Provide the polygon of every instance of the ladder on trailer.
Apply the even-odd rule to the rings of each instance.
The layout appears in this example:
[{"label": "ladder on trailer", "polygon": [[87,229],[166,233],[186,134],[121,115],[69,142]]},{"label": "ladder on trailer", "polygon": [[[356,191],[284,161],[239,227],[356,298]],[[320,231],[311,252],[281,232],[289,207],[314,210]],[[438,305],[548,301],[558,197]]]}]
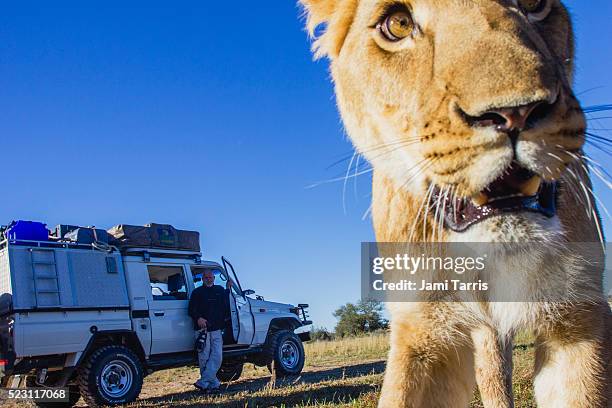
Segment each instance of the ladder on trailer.
[{"label": "ladder on trailer", "polygon": [[[30,248],[30,255],[32,268],[35,304],[36,307],[52,307],[61,305],[61,300],[59,286],[59,281],[55,253],[54,249]],[[47,302],[43,301],[43,298],[47,298]]]}]

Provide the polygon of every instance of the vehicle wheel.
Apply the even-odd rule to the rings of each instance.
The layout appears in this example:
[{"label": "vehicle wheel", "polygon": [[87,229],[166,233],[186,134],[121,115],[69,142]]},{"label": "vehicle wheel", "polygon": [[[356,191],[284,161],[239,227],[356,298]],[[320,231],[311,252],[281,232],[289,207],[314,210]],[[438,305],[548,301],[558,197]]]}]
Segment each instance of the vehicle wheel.
[{"label": "vehicle wheel", "polygon": [[241,362],[235,363],[237,362],[226,362],[228,363],[223,363],[217,373],[217,378],[222,382],[227,382],[234,381],[239,379],[242,373],[244,364]]},{"label": "vehicle wheel", "polygon": [[43,408],[70,408],[74,406],[78,402],[81,397],[77,384],[68,386],[69,392],[69,398],[68,402],[35,402],[35,406]]},{"label": "vehicle wheel", "polygon": [[106,405],[115,405],[128,403],[134,401],[138,396],[141,390],[143,382],[143,370],[140,360],[131,350],[122,346],[105,346],[95,351],[78,370],[78,381],[81,394],[89,407],[96,407]]},{"label": "vehicle wheel", "polygon": [[268,368],[272,373],[272,364],[274,364],[277,376],[288,376],[300,374],[303,368],[305,360],[304,348],[300,339],[295,333],[287,330],[283,330],[275,333],[270,336],[265,352],[269,358]]}]

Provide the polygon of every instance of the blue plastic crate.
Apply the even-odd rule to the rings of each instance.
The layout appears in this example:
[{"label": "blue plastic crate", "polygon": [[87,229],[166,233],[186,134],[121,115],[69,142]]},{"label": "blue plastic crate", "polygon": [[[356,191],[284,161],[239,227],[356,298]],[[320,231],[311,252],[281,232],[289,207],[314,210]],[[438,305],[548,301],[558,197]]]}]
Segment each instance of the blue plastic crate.
[{"label": "blue plastic crate", "polygon": [[17,221],[13,221],[8,227],[5,232],[6,238],[11,241],[49,241],[49,233],[46,227],[46,224],[38,222],[19,220]]}]

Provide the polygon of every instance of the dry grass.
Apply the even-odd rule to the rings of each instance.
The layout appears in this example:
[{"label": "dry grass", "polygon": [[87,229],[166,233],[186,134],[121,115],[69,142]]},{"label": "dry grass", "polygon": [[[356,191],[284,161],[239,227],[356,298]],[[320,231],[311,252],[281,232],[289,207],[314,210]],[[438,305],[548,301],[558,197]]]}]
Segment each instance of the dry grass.
[{"label": "dry grass", "polygon": [[[197,368],[187,367],[157,372],[146,378],[140,399],[130,408],[149,407],[199,407],[204,406],[223,407],[332,407],[375,408],[383,377],[384,361],[388,348],[388,337],[385,333],[371,336],[310,343],[306,344],[307,364],[301,377],[271,383],[267,369],[247,366],[241,379],[225,386],[224,394],[213,397],[203,396],[194,392],[192,384],[198,376]],[[517,408],[531,408],[536,406],[533,400],[531,377],[533,354],[532,338],[522,333],[517,339],[517,345],[514,351],[515,362],[514,373],[514,389]],[[482,404],[476,391],[471,408],[481,408]]]},{"label": "dry grass", "polygon": [[385,359],[389,348],[389,341],[387,333],[377,333],[369,336],[359,337],[351,337],[330,341],[318,341],[305,344],[305,350],[307,357],[307,366],[332,365],[336,364],[339,365],[354,363],[361,363],[370,360],[380,360]]}]

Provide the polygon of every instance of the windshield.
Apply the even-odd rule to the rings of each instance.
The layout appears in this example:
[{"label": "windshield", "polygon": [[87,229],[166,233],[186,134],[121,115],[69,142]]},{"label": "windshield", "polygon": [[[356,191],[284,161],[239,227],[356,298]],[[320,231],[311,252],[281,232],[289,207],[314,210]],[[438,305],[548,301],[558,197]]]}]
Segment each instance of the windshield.
[{"label": "windshield", "polygon": [[202,277],[207,270],[212,270],[215,278],[214,281],[214,285],[218,285],[224,287],[227,281],[227,278],[219,268],[192,267],[192,272],[194,284],[194,287],[197,288],[203,285],[203,281]]},{"label": "windshield", "polygon": [[[208,270],[212,270],[214,275],[214,285],[217,285],[226,288],[227,276],[223,270],[217,267],[205,267],[191,266],[192,277],[193,276],[194,287],[197,288],[203,285],[203,277],[204,273]],[[236,285],[232,285],[232,290],[236,295],[240,295],[239,289],[237,291]]]}]

